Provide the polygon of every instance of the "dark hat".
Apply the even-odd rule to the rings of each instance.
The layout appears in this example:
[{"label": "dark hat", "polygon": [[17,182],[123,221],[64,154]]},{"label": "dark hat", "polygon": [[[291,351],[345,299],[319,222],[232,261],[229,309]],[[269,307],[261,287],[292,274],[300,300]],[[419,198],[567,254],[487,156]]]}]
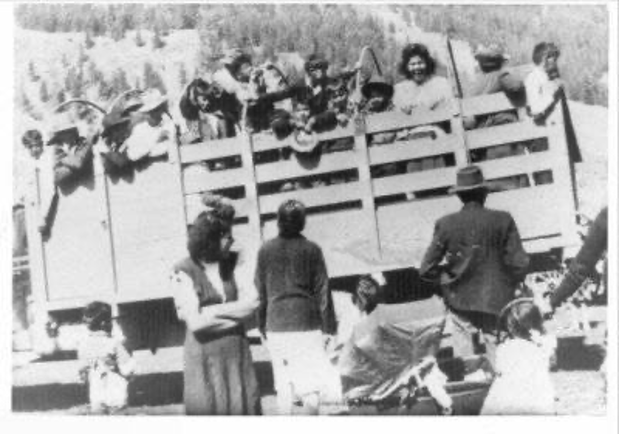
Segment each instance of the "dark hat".
[{"label": "dark hat", "polygon": [[314,53],[309,56],[306,61],[304,65],[304,71],[308,72],[313,69],[321,69],[325,70],[329,67],[329,63],[324,56],[320,54]]},{"label": "dark hat", "polygon": [[129,122],[130,118],[123,110],[115,108],[110,112],[105,115],[102,121],[102,125],[103,129],[101,136],[104,137],[108,136],[112,129],[119,126]]},{"label": "dark hat", "polygon": [[465,191],[469,191],[481,189],[488,189],[489,185],[484,179],[481,169],[478,166],[473,165],[460,169],[457,173],[457,184],[448,191],[451,193],[456,193]]},{"label": "dark hat", "polygon": [[487,46],[483,45],[478,46],[473,56],[480,62],[501,62],[509,60],[509,56],[506,55],[503,50],[498,44],[492,44]]},{"label": "dark hat", "polygon": [[394,89],[393,85],[386,80],[383,76],[375,75],[370,78],[363,86],[361,90],[362,94],[365,98],[370,98],[370,94],[372,90],[377,90],[388,97],[388,98],[392,98],[394,93]]}]

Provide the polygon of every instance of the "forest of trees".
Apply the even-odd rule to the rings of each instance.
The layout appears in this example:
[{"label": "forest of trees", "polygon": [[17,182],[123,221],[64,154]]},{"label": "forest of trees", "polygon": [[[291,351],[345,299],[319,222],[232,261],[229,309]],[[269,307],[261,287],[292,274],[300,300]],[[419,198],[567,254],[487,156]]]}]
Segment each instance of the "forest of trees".
[{"label": "forest of trees", "polygon": [[[200,34],[202,70],[212,68],[225,46],[238,46],[254,50],[257,62],[271,57],[278,52],[298,52],[304,55],[317,51],[324,53],[336,70],[354,64],[363,45],[372,45],[390,77],[396,78],[395,70],[402,46],[395,38],[395,26],[375,16],[361,13],[358,7],[349,5],[249,4],[216,5],[210,4],[124,4],[108,5],[86,4],[39,4],[16,5],[16,22],[21,28],[55,32],[80,32],[85,34],[85,51],[96,44],[96,36],[107,36],[117,40],[123,39],[128,31],[135,31],[136,46],[148,44],[141,31],[152,31],[153,37],[148,41],[154,50],[165,46],[166,36],[177,29],[196,29]],[[503,45],[511,56],[513,64],[530,63],[533,45],[542,40],[555,41],[562,50],[561,69],[571,98],[591,104],[607,105],[607,88],[599,81],[608,69],[608,15],[604,6],[548,6],[398,5],[393,7],[407,24],[415,24],[426,32],[452,33],[459,39],[468,41],[474,47],[481,43],[497,42]],[[85,61],[67,68],[68,79],[63,93],[73,96],[84,92],[79,87],[95,81],[103,92],[113,96],[129,85],[121,72],[116,73],[110,84]],[[163,89],[163,84],[150,65],[145,67],[144,80]],[[53,98],[55,93],[42,82],[40,97]],[[179,80],[188,81],[187,71],[179,72]]]}]

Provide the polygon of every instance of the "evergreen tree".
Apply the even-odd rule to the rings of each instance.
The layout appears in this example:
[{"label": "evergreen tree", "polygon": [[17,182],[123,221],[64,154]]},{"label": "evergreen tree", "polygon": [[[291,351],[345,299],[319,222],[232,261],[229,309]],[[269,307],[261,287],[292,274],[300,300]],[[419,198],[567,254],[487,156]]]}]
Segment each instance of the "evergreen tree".
[{"label": "evergreen tree", "polygon": [[143,81],[145,89],[152,89],[154,88],[159,89],[162,94],[166,94],[166,88],[164,83],[161,77],[157,71],[153,67],[151,63],[147,62],[144,64]]},{"label": "evergreen tree", "polygon": [[155,28],[152,40],[152,46],[154,50],[160,49],[164,47],[165,43],[161,37],[159,28]]},{"label": "evergreen tree", "polygon": [[142,36],[141,31],[139,28],[136,33],[135,40],[136,46],[141,47],[142,47],[146,44],[143,39]]},{"label": "evergreen tree", "polygon": [[112,88],[115,94],[119,95],[126,91],[130,90],[130,86],[128,82],[127,77],[125,70],[118,68],[114,73],[112,79]]},{"label": "evergreen tree", "polygon": [[29,76],[31,81],[35,82],[39,80],[41,78],[40,77],[36,71],[35,66],[33,61],[30,61],[28,65],[28,74]]},{"label": "evergreen tree", "polygon": [[93,39],[92,38],[91,31],[87,29],[86,34],[85,41],[85,45],[86,49],[90,49],[94,47],[95,43]]},{"label": "evergreen tree", "polygon": [[46,81],[41,79],[41,83],[39,91],[39,97],[41,101],[41,102],[45,103],[49,101],[50,97]]}]

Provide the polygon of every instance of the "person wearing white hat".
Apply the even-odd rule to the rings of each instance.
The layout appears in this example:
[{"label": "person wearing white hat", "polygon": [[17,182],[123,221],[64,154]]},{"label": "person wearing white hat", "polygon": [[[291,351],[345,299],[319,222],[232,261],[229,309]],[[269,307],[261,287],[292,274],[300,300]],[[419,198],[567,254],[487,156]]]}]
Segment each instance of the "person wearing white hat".
[{"label": "person wearing white hat", "polygon": [[171,142],[175,140],[176,136],[176,128],[170,116],[164,117],[168,112],[168,100],[158,89],[152,89],[143,96],[142,100],[143,104],[136,111],[144,116],[144,121],[137,123],[125,143],[127,155],[130,160],[135,162],[148,158],[157,158],[166,156]]}]

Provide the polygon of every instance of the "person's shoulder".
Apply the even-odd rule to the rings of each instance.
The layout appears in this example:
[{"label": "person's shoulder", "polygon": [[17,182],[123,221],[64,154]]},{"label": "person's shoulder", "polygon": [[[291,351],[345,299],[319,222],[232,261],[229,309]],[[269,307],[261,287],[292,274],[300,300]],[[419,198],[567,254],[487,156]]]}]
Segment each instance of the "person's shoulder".
[{"label": "person's shoulder", "polygon": [[179,260],[173,264],[172,269],[173,272],[186,271],[187,271],[191,268],[193,264],[193,260],[189,257],[185,257],[185,258]]},{"label": "person's shoulder", "polygon": [[510,212],[502,210],[495,209],[483,207],[481,208],[482,212],[488,216],[492,220],[500,221],[504,223],[510,222],[514,220]]}]

